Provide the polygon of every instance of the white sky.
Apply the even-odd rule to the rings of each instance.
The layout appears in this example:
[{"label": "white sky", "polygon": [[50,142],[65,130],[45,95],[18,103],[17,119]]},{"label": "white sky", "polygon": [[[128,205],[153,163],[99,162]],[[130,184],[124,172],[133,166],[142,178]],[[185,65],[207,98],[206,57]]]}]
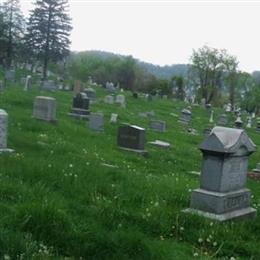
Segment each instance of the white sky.
[{"label": "white sky", "polygon": [[[229,54],[236,55],[240,63],[240,69],[250,72],[254,70],[260,70],[260,1],[223,1],[219,0],[197,1],[178,1],[170,0],[166,1],[132,0],[111,1],[69,0],[73,27],[71,38],[72,42],[71,49],[79,51],[86,50],[100,50],[129,55],[144,61],[160,65],[182,63],[188,63],[193,49],[197,49],[206,44],[212,47],[228,49]],[[27,14],[34,1],[20,0],[23,12]]]}]

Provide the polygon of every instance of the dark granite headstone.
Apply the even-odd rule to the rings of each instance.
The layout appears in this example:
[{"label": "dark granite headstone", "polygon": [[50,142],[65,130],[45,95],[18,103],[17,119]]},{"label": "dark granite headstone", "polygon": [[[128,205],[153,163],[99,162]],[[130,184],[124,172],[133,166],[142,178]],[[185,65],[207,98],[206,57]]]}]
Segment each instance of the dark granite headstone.
[{"label": "dark granite headstone", "polygon": [[205,138],[205,139],[199,147],[203,154],[202,172],[200,180],[200,188],[195,190],[192,192],[190,208],[184,211],[197,214],[202,216],[220,221],[230,220],[235,218],[254,217],[256,214],[256,210],[250,207],[250,200],[251,194],[249,190],[245,188],[249,155],[253,153],[256,149],[254,144],[244,130],[231,128],[219,127],[215,127],[209,136]]},{"label": "dark granite headstone", "polygon": [[144,148],[145,144],[145,129],[134,125],[131,125],[125,124],[120,126],[118,130],[117,143],[119,147],[126,150],[130,150],[138,152],[145,152]]},{"label": "dark granite headstone", "polygon": [[76,94],[73,99],[73,106],[69,115],[74,117],[77,118],[84,118],[82,119],[88,118],[89,112],[89,99],[86,94],[81,92],[81,93]]},{"label": "dark granite headstone", "polygon": [[179,123],[180,122],[183,124],[189,124],[191,119],[191,115],[192,115],[190,110],[186,109],[183,109],[181,113],[181,115],[179,119]]},{"label": "dark granite headstone", "polygon": [[166,128],[166,123],[165,121],[155,120],[150,120],[150,128],[154,130],[155,131],[161,132],[165,132]]}]

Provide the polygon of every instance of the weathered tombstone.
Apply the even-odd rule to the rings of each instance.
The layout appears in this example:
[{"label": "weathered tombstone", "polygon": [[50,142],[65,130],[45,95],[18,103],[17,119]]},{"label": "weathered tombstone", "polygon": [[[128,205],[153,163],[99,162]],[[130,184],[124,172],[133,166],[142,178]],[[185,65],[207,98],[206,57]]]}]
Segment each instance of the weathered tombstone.
[{"label": "weathered tombstone", "polygon": [[119,147],[120,148],[126,150],[133,151],[139,153],[146,153],[145,148],[145,129],[134,125],[124,124],[120,126],[118,130],[117,143]]},{"label": "weathered tombstone", "polygon": [[255,169],[253,169],[253,172],[256,173],[260,174],[260,163],[257,163],[257,165]]},{"label": "weathered tombstone", "polygon": [[238,116],[235,122],[235,128],[240,129],[242,128],[243,124],[243,122],[240,116]]},{"label": "weathered tombstone", "polygon": [[84,119],[88,118],[89,112],[89,99],[85,93],[81,92],[82,93],[78,93],[75,97],[74,95],[73,101],[73,105],[69,114],[71,116],[80,119]]},{"label": "weathered tombstone", "polygon": [[113,113],[111,114],[110,123],[117,123],[118,114]]},{"label": "weathered tombstone", "polygon": [[191,119],[191,115],[192,115],[190,110],[186,109],[183,109],[181,112],[181,117],[180,115],[179,122],[181,122],[183,124],[189,124]]},{"label": "weathered tombstone", "polygon": [[225,105],[224,108],[225,112],[231,112],[231,109],[232,107],[230,103],[229,103]]},{"label": "weathered tombstone", "polygon": [[165,121],[155,120],[150,120],[150,128],[154,130],[155,131],[161,132],[165,132],[166,128],[166,123]]},{"label": "weathered tombstone", "polygon": [[85,92],[87,96],[90,100],[95,100],[96,98],[96,91],[92,88],[88,88],[84,90],[84,94]]},{"label": "weathered tombstone", "polygon": [[104,121],[104,117],[103,113],[91,113],[89,117],[89,127],[91,130],[98,131],[103,131],[104,129],[103,130]]},{"label": "weathered tombstone", "polygon": [[56,84],[55,83],[53,80],[43,80],[45,81],[41,81],[40,88],[41,90],[52,91],[56,91],[58,89],[58,85]]},{"label": "weathered tombstone", "polygon": [[5,72],[5,80],[10,81],[14,81],[15,79],[15,70],[8,70],[6,71]]},{"label": "weathered tombstone", "polygon": [[225,114],[221,114],[219,118],[218,119],[217,125],[218,124],[220,126],[226,126],[228,122],[227,115]]},{"label": "weathered tombstone", "polygon": [[25,80],[25,82],[24,91],[28,91],[29,88],[30,90],[31,84],[31,76],[29,75],[28,74]]},{"label": "weathered tombstone", "polygon": [[206,100],[207,99],[203,98],[201,100],[201,105],[204,109],[206,105]]},{"label": "weathered tombstone", "polygon": [[162,148],[167,149],[171,147],[170,143],[158,140],[156,140],[152,142],[149,142],[149,144]]},{"label": "weathered tombstone", "polygon": [[252,117],[249,116],[247,119],[247,123],[246,127],[249,128],[253,127],[252,126]]},{"label": "weathered tombstone", "polygon": [[191,203],[189,209],[184,210],[184,212],[194,213],[205,217],[220,221],[224,221],[236,218],[249,217],[254,217],[256,214],[256,210],[250,207],[250,200],[251,194],[249,190],[245,188],[249,155],[253,153],[256,149],[255,145],[247,135],[245,131],[241,129],[237,129],[221,127],[215,127],[210,134],[202,143],[199,147],[203,154],[202,171],[200,179],[200,188],[193,191],[191,197]]},{"label": "weathered tombstone", "polygon": [[260,117],[258,117],[257,120],[256,131],[259,132],[260,132]]},{"label": "weathered tombstone", "polygon": [[138,97],[138,93],[137,92],[133,92],[133,98],[137,99]]},{"label": "weathered tombstone", "polygon": [[211,113],[209,121],[211,123],[215,122],[214,121],[214,112],[215,111],[211,110]]},{"label": "weathered tombstone", "polygon": [[255,113],[253,111],[252,115],[252,119],[255,118]]},{"label": "weathered tombstone", "polygon": [[111,82],[106,82],[106,86],[105,86],[107,91],[110,93],[111,93],[115,92],[116,88],[115,88],[113,83]]},{"label": "weathered tombstone", "polygon": [[0,153],[11,152],[15,151],[14,150],[7,148],[7,143],[8,125],[8,115],[6,111],[1,109],[0,110]]},{"label": "weathered tombstone", "polygon": [[114,97],[111,95],[107,95],[106,97],[105,95],[104,101],[105,103],[110,104],[114,104]]},{"label": "weathered tombstone", "polygon": [[37,96],[34,101],[33,114],[33,116],[34,118],[46,121],[56,121],[56,99],[51,97],[39,96]]},{"label": "weathered tombstone", "polygon": [[125,96],[121,94],[116,96],[116,100],[115,103],[121,105],[119,106],[125,107]]}]

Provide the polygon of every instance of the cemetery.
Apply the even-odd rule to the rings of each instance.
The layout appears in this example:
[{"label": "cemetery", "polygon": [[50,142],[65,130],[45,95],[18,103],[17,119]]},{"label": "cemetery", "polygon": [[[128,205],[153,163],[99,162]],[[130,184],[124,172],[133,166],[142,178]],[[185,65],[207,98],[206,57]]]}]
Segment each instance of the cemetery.
[{"label": "cemetery", "polygon": [[[197,49],[197,43],[192,42],[192,37],[204,42],[212,42],[206,36],[219,37],[216,29],[220,29],[223,40],[231,40],[239,32],[240,37],[245,35],[237,25],[238,21],[243,20],[248,28],[257,29],[246,24],[251,19],[233,19],[235,12],[230,9],[225,21],[224,2],[210,13],[202,13],[207,4],[194,0],[194,6],[173,1],[131,1],[113,2],[54,0],[21,1],[17,0],[2,0],[0,4],[0,238],[0,259],[7,260],[47,259],[82,260],[182,260],[187,259],[260,260],[260,69],[249,72],[232,52],[242,58],[237,40],[235,48],[224,49],[205,45]],[[210,31],[205,26],[217,21],[217,27]],[[225,31],[230,20],[236,30]],[[253,55],[246,51],[243,56],[253,60]],[[175,23],[181,31],[171,31]],[[253,34],[249,42],[257,42]],[[180,13],[175,11],[180,7],[184,9]],[[188,14],[192,19],[183,19]],[[148,55],[146,61],[141,55]]]},{"label": "cemetery", "polygon": [[[22,234],[31,234],[31,238],[25,238],[20,242],[25,245],[36,238],[59,251],[59,255],[65,255],[65,247],[69,255],[78,256],[86,254],[96,256],[114,255],[113,250],[120,256],[124,254],[126,245],[122,246],[120,241],[125,240],[129,249],[128,254],[135,259],[137,241],[138,255],[155,254],[158,259],[163,258],[168,259],[168,254],[178,259],[182,256],[193,258],[193,255],[210,256],[216,253],[228,259],[233,256],[259,256],[258,237],[260,194],[259,182],[246,177],[246,172],[258,168],[260,137],[256,130],[257,120],[252,120],[252,128],[246,130],[233,128],[237,115],[227,115],[223,133],[216,134],[228,148],[221,148],[215,140],[210,141],[209,148],[203,132],[210,119],[210,114],[202,107],[192,106],[192,126],[199,134],[191,137],[187,131],[183,131],[183,123],[179,121],[179,115],[188,108],[186,104],[178,100],[160,99],[148,102],[141,98],[133,99],[131,92],[124,92],[128,110],[114,104],[105,103],[106,90],[96,86],[96,102],[89,106],[90,114],[87,120],[73,120],[67,113],[72,108],[73,92],[57,92],[41,91],[34,85],[30,91],[25,92],[22,85],[2,91],[0,98],[2,108],[8,111],[8,134],[5,128],[6,123],[1,122],[1,149],[12,149],[12,153],[0,153],[2,205],[5,209],[2,213],[0,226],[6,226],[10,233],[20,241]],[[226,170],[218,176],[217,169],[209,160],[202,168],[204,157],[212,157],[217,152],[222,159],[229,153],[230,161],[225,162]],[[151,131],[151,117],[139,117],[140,111],[152,111],[160,121],[167,124],[167,131]],[[248,216],[239,220],[230,220],[222,224],[218,223],[231,217],[233,213],[225,213],[225,207]],[[222,115],[223,109],[214,108],[215,121]],[[249,245],[245,242],[246,237],[255,236],[256,242]],[[202,195],[219,194],[219,199],[210,197],[206,199]],[[237,177],[229,174],[236,174],[238,162],[242,168]],[[109,123],[113,114],[118,117],[114,124]],[[189,173],[202,171],[202,177]],[[214,127],[208,139],[217,131]],[[211,179],[213,174],[222,179]],[[56,120],[56,124],[48,124],[51,120]],[[1,118],[6,114],[1,111]],[[86,243],[93,243],[90,248]],[[86,234],[81,232],[87,228]],[[234,143],[224,143],[230,140]],[[149,155],[144,157],[144,151]]]}]

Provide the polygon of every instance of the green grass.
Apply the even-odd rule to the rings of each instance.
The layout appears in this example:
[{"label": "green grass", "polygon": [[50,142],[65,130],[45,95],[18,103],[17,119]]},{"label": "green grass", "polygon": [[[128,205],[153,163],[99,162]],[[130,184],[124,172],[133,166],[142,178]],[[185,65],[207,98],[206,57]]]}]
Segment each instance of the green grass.
[{"label": "green grass", "polygon": [[[195,216],[185,214],[180,211],[189,206],[191,190],[199,186],[198,176],[191,175],[188,171],[200,171],[201,163],[201,154],[197,147],[203,139],[202,131],[208,123],[209,113],[197,106],[192,108],[193,126],[200,134],[196,136],[188,134],[178,122],[178,118],[169,114],[173,113],[179,115],[181,109],[185,107],[185,103],[169,100],[157,100],[149,103],[141,98],[135,100],[130,93],[125,92],[127,99],[127,109],[113,105],[103,104],[103,98],[106,93],[101,89],[97,89],[98,102],[91,105],[91,112],[102,111],[105,116],[104,133],[95,133],[88,129],[86,122],[74,120],[67,115],[72,102],[72,94],[67,92],[40,92],[35,89],[30,92],[24,92],[21,87],[10,87],[0,95],[0,106],[9,113],[9,130],[8,147],[17,150],[13,155],[0,155],[0,258],[24,259],[90,259],[193,259],[194,255],[199,259],[217,258],[222,259],[260,259],[260,217],[247,221],[230,222],[221,224]],[[123,122],[135,124],[146,128],[147,141],[158,139],[170,142],[173,147],[169,150],[163,150],[147,145],[149,156],[145,157],[119,150],[116,144],[117,126]],[[57,123],[53,124],[32,119],[33,100],[36,95],[54,96],[58,101]],[[156,133],[148,128],[148,119],[138,117],[138,112],[155,111],[155,118],[167,121],[167,133]],[[252,203],[259,212],[260,200],[259,184],[249,179],[247,185],[253,193]],[[260,135],[252,128],[247,132],[256,144],[260,145]],[[259,160],[260,151],[250,157],[249,168],[252,169]],[[119,113],[119,123],[114,125],[109,124],[110,113]],[[223,112],[216,109],[215,118]],[[234,123],[234,116],[230,121]],[[109,167],[103,164],[114,165]]]}]

